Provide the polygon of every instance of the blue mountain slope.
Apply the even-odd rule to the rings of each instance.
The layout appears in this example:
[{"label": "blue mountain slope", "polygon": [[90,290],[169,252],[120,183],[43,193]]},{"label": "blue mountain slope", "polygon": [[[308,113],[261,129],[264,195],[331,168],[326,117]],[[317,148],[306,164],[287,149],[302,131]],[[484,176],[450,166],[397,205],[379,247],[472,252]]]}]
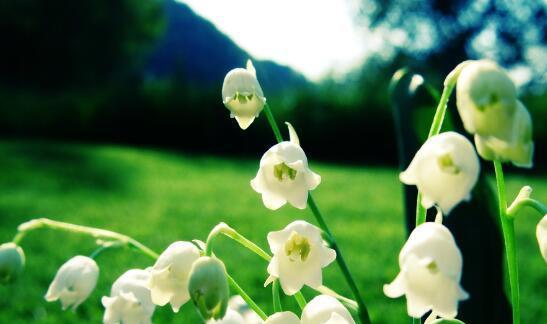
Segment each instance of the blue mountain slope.
[{"label": "blue mountain slope", "polygon": [[[183,79],[183,81],[200,83],[205,86],[214,86],[221,83],[226,73],[233,68],[244,66],[247,59],[252,57],[238,46],[227,36],[221,32],[210,22],[194,13],[187,5],[171,0],[167,0],[165,9],[167,21],[165,33],[158,43],[149,60],[146,71],[147,77]],[[289,68],[270,61],[261,61],[253,60],[263,87],[270,94],[307,86],[308,82],[302,75]]]}]

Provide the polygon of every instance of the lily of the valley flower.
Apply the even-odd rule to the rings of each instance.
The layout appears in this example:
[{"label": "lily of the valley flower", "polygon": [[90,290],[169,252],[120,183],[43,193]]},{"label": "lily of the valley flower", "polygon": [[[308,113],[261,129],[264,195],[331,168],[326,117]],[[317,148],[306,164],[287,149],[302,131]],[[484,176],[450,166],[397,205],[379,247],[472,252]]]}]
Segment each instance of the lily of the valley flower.
[{"label": "lily of the valley flower", "polygon": [[543,257],[546,262],[547,262],[547,215],[545,215],[537,225],[536,234],[540,250]]},{"label": "lily of the valley flower", "polygon": [[204,320],[224,318],[227,310],[229,295],[229,290],[226,270],[224,264],[217,257],[202,256],[193,264],[188,285],[188,289],[193,302]]},{"label": "lily of the valley flower", "polygon": [[454,318],[457,314],[458,302],[467,298],[468,294],[461,288],[460,283],[462,264],[462,256],[450,231],[444,225],[431,222],[427,222],[415,228],[401,251],[399,257],[400,272],[393,282],[384,286],[384,292],[388,297],[396,298],[406,294],[408,315],[418,319],[431,309],[442,318]]},{"label": "lily of the valley flower", "polygon": [[355,322],[346,308],[336,299],[327,295],[319,295],[310,301],[303,310],[301,320],[302,324],[354,324]]},{"label": "lily of the valley flower", "polygon": [[148,283],[150,279],[150,275],[149,271],[138,269],[131,269],[126,272],[115,281],[111,290],[111,297],[102,297],[102,303],[105,308],[103,320],[105,324],[123,323],[140,324],[147,324],[151,323],[151,318],[155,310],[155,306],[151,299],[150,291],[148,287]]},{"label": "lily of the valley flower", "polygon": [[278,278],[284,293],[288,295],[293,295],[301,289],[303,285],[307,285],[313,288],[319,288],[322,284],[322,269],[334,261],[336,257],[336,251],[327,247],[321,236],[321,230],[315,226],[304,221],[295,221],[288,225],[283,230],[269,233],[267,237],[269,245],[273,255],[267,269],[270,276],[266,282],[266,285]]},{"label": "lily of the valley flower", "polygon": [[213,319],[208,320],[206,323],[209,324],[248,324],[242,316],[237,312],[231,309],[227,309],[227,310],[223,318],[217,320]]},{"label": "lily of the valley flower", "polygon": [[14,243],[10,242],[11,243],[5,243],[0,245],[0,283],[7,283],[12,281],[16,279],[22,272],[24,268],[25,264],[25,255],[23,249],[19,246]]},{"label": "lily of the valley flower", "polygon": [[87,299],[94,289],[96,285],[99,274],[99,268],[94,260],[85,256],[75,256],[62,265],[57,272],[54,279],[50,285],[45,297],[49,303],[60,299],[64,311],[70,306],[74,310],[83,302]]},{"label": "lily of the valley flower", "polygon": [[263,109],[266,99],[256,76],[256,71],[251,61],[248,59],[246,69],[238,68],[231,70],[225,77],[222,90],[222,97],[224,105],[231,111],[230,116],[236,119],[241,129],[246,130]]},{"label": "lily of the valley flower", "polygon": [[199,258],[199,250],[193,243],[180,241],[172,244],[162,253],[150,271],[150,276],[149,285],[152,300],[156,305],[163,306],[170,302],[174,312],[177,312],[183,304],[190,300],[190,296],[188,290],[188,282],[193,263]]},{"label": "lily of the valley flower", "polygon": [[290,135],[290,141],[285,141],[275,145],[266,152],[261,159],[260,163],[260,167],[255,178],[251,181],[251,185],[254,190],[261,194],[265,206],[270,209],[275,210],[279,208],[288,202],[296,208],[303,209],[306,207],[308,196],[308,191],[315,189],[321,183],[321,177],[309,169],[307,158],[303,150],[300,146],[298,137],[292,126],[287,122]]},{"label": "lily of the valley flower", "polygon": [[499,159],[503,161],[511,161],[516,165],[522,167],[531,167],[534,147],[532,139],[532,124],[530,116],[523,104],[518,100],[516,88],[506,72],[495,63],[487,60],[465,62],[457,81],[457,107],[465,128],[470,133],[474,134],[478,152],[484,159],[489,160]]},{"label": "lily of the valley flower", "polygon": [[299,318],[294,313],[286,311],[287,312],[279,312],[272,315],[268,317],[268,319],[263,323],[266,324],[301,324],[301,322]]},{"label": "lily of the valley flower", "polygon": [[400,174],[400,179],[404,184],[415,185],[422,194],[422,204],[426,209],[436,205],[441,208],[444,214],[448,214],[458,203],[465,199],[469,199],[471,191],[477,182],[480,168],[479,161],[472,144],[463,136],[454,132],[445,132],[428,139],[418,151],[408,168]]}]

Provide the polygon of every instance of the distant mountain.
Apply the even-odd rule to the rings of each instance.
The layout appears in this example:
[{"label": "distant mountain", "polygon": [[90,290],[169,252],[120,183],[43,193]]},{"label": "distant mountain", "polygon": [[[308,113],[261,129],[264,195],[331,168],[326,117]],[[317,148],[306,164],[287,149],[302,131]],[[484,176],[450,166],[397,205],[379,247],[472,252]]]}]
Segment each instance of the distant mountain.
[{"label": "distant mountain", "polygon": [[[146,73],[148,77],[157,78],[181,78],[185,81],[192,82],[197,82],[207,86],[221,84],[226,73],[236,67],[244,67],[247,59],[252,57],[238,46],[227,36],[221,32],[210,22],[194,13],[187,5],[171,0],[167,0],[165,9],[167,22],[166,30],[164,36],[160,39],[147,64]],[[300,74],[289,68],[270,61],[252,60],[259,74],[258,76],[263,88],[271,94],[306,86],[310,83]]]}]

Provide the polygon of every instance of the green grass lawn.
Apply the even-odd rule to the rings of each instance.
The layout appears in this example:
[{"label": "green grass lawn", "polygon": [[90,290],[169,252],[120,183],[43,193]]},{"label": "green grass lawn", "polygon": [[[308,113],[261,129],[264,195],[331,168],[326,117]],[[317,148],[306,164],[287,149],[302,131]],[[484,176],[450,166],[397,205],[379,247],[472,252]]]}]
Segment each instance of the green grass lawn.
[{"label": "green grass lawn", "polygon": [[[227,159],[215,157],[182,155],[159,151],[117,147],[27,142],[0,142],[0,242],[11,241],[18,224],[32,218],[43,217],[118,231],[131,236],[159,252],[175,240],[205,239],[210,229],[218,222],[224,221],[266,249],[266,233],[280,229],[296,218],[313,222],[310,210],[301,211],[287,206],[275,212],[267,210],[249,184],[258,167],[259,152],[256,160]],[[402,193],[396,170],[387,168],[338,166],[311,162],[311,167],[322,176],[323,181],[314,195],[340,245],[363,293],[374,323],[406,323],[404,298],[393,300],[383,296],[382,285],[392,280],[398,271],[397,257],[405,237],[402,214]],[[97,258],[101,271],[98,288],[76,312],[62,312],[58,303],[46,303],[43,298],[50,281],[61,264],[75,254],[90,254],[94,249],[94,241],[87,237],[47,230],[38,230],[27,236],[21,243],[27,255],[27,266],[23,277],[14,284],[0,287],[0,323],[98,323],[102,317],[101,296],[108,294],[112,282],[127,269],[134,267],[144,268],[151,265],[151,260],[132,250],[109,250]],[[540,218],[532,212],[525,212],[516,222],[520,256],[523,323],[539,323],[547,318],[545,287],[547,287],[547,267],[539,253],[535,239],[535,225]],[[268,313],[271,309],[271,291],[262,287],[266,276],[266,262],[225,238],[219,238],[217,254],[225,261],[228,270]],[[533,185],[537,199],[547,201],[547,177],[537,176],[528,178],[508,175],[508,195],[512,198],[523,184]],[[186,304],[176,316],[166,307],[157,309],[153,319],[157,323],[199,323],[192,305]],[[349,292],[334,264],[326,269],[325,284],[348,296]],[[283,303],[294,308],[294,300],[286,298]]]}]

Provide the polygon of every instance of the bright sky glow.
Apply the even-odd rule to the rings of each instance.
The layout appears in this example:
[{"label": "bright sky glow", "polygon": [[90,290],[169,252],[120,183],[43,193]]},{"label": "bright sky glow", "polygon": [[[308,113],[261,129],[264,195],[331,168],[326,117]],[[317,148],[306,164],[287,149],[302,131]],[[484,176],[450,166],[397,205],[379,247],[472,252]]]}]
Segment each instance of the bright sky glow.
[{"label": "bright sky glow", "polygon": [[221,31],[227,35],[238,45],[256,58],[272,60],[291,67],[301,72],[311,80],[317,80],[328,74],[339,76],[362,63],[365,53],[364,39],[353,24],[350,4],[343,0],[177,0],[188,5],[197,13],[210,21]]}]

